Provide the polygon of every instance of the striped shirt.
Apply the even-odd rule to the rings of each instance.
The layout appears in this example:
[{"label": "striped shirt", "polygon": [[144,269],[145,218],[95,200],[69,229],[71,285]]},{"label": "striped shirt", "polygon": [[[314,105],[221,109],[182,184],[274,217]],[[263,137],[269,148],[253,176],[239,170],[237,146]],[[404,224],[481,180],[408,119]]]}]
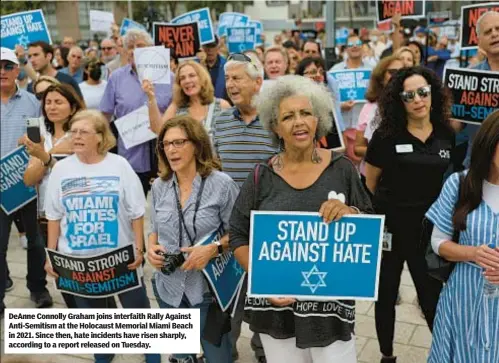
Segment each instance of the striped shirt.
[{"label": "striped shirt", "polygon": [[[194,211],[202,179],[198,174],[194,179],[191,193],[183,208],[183,216],[186,225],[182,233],[183,237],[180,242],[179,229],[180,222],[177,207],[174,187],[177,183],[175,174],[170,180],[166,181],[159,178],[154,181],[151,192],[151,233],[158,233],[158,243],[166,248],[167,254],[179,254],[181,247],[189,247],[191,243],[185,229],[186,227],[190,235],[197,243],[204,237],[215,231],[222,225],[224,231],[229,231],[229,220],[233,206],[239,192],[239,188],[229,176],[219,171],[213,171],[206,179],[196,217],[196,237],[193,228]],[[157,291],[161,299],[170,306],[178,307],[185,293],[192,306],[199,304],[203,301],[203,294],[209,291],[202,272],[197,270],[185,271],[178,268],[171,274],[166,275],[158,271],[154,275]]]},{"label": "striped shirt", "polygon": [[0,109],[1,113],[1,157],[3,157],[17,147],[18,139],[24,135],[27,129],[26,122],[26,118],[38,118],[41,114],[41,108],[39,103],[35,96],[24,90],[18,88],[16,92],[5,105],[2,101]]},{"label": "striped shirt", "polygon": [[222,111],[216,118],[214,124],[214,146],[216,151],[222,162],[222,169],[226,173],[241,187],[248,175],[253,169],[256,164],[268,159],[279,150],[274,146],[269,132],[263,128],[258,116],[248,124],[242,119],[238,109],[234,107]]},{"label": "striped shirt", "polygon": [[[438,363],[443,362],[466,363],[499,362],[499,298],[488,298],[483,296],[483,288],[484,280],[482,268],[471,262],[458,262],[442,292],[437,307],[437,311],[434,324],[433,339],[428,363]],[[499,214],[495,214],[483,199],[478,208],[469,213],[466,220],[466,230],[460,232],[459,245],[478,247],[483,244],[499,246]],[[440,231],[448,235],[453,235],[453,228],[452,219],[459,192],[459,174],[455,173],[448,178],[439,197],[428,211],[426,215]]]}]

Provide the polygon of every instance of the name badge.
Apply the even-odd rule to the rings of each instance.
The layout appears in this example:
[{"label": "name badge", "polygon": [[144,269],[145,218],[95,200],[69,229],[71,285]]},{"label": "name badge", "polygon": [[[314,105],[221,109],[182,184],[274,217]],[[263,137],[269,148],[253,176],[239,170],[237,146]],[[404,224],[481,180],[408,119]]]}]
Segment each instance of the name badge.
[{"label": "name badge", "polygon": [[413,150],[413,145],[411,144],[402,144],[400,145],[396,145],[396,152],[399,153],[411,153],[415,150]]}]

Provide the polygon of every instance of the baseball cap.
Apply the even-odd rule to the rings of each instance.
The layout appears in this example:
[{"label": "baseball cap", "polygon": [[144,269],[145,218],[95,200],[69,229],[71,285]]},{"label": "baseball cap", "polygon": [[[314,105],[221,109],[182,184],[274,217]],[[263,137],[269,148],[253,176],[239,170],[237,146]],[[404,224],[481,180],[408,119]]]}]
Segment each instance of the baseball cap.
[{"label": "baseball cap", "polygon": [[9,61],[17,65],[19,65],[19,62],[16,55],[13,50],[9,49],[10,48],[1,47],[0,56],[0,60],[5,61]]}]

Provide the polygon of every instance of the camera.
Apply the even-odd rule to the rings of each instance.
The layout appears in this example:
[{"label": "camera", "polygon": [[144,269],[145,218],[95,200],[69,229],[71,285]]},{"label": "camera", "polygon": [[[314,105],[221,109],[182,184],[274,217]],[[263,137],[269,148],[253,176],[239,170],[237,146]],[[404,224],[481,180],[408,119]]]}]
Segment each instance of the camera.
[{"label": "camera", "polygon": [[170,275],[171,274],[179,267],[185,262],[185,258],[183,254],[182,253],[176,254],[169,254],[159,251],[156,253],[164,258],[163,268],[162,266],[161,271],[161,272],[166,275]]}]

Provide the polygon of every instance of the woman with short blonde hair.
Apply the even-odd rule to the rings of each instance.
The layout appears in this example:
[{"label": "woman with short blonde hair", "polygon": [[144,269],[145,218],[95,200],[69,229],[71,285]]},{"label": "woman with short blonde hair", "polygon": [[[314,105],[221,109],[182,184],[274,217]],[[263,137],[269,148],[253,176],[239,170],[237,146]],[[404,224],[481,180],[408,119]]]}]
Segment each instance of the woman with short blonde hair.
[{"label": "woman with short blonde hair", "polygon": [[109,123],[105,117],[102,113],[96,110],[84,110],[77,113],[71,120],[69,124],[69,128],[71,129],[72,125],[82,120],[86,120],[90,122],[93,126],[94,130],[96,134],[101,136],[99,143],[97,147],[97,153],[100,155],[104,155],[111,149],[116,146],[116,139],[111,130],[109,126]]},{"label": "woman with short blonde hair", "polygon": [[177,115],[188,115],[195,119],[204,125],[208,132],[210,132],[212,123],[216,115],[223,109],[229,108],[230,104],[226,101],[214,97],[214,88],[212,84],[210,75],[206,69],[196,62],[190,60],[180,63],[176,70],[175,81],[173,88],[173,101],[162,117],[155,98],[154,86],[150,80],[143,80],[143,89],[148,97],[149,114],[152,132],[159,133],[163,124],[168,120]]},{"label": "woman with short blonde hair", "polygon": [[403,46],[396,51],[394,55],[404,63],[404,67],[413,67],[417,65],[416,62],[416,57],[412,49],[407,46]]}]

